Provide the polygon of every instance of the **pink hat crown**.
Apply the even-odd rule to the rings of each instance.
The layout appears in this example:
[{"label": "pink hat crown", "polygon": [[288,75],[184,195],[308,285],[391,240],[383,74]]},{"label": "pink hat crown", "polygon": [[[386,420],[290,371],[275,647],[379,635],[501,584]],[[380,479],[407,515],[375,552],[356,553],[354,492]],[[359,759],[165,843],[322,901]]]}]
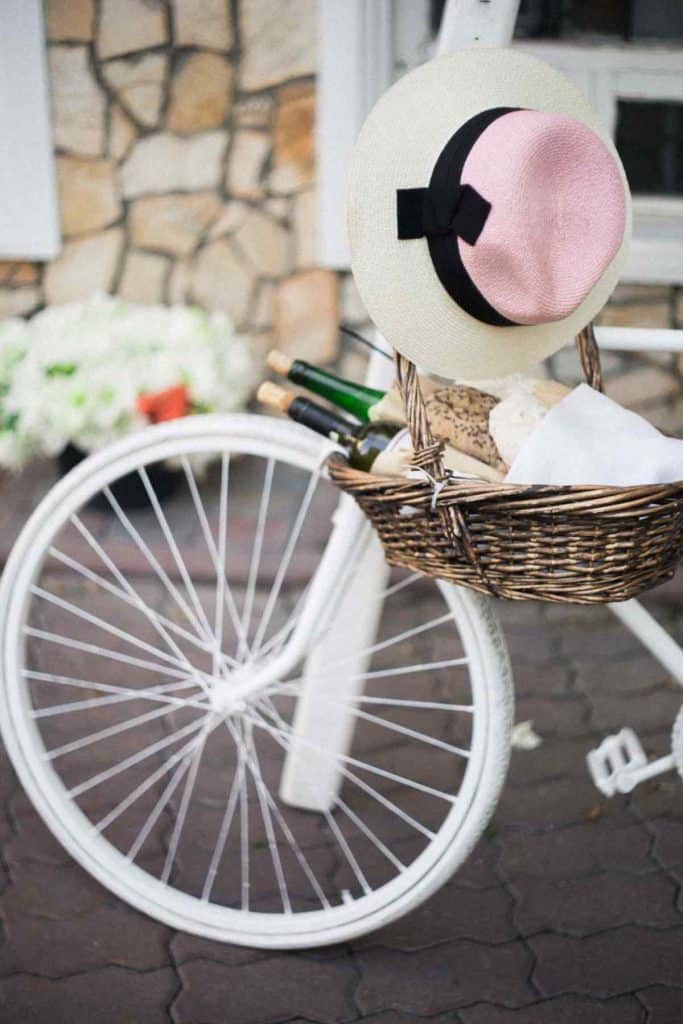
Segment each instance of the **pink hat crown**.
[{"label": "pink hat crown", "polygon": [[618,163],[608,146],[586,125],[570,117],[542,111],[499,107],[484,111],[465,122],[447,142],[435,164],[428,188],[402,189],[397,195],[398,239],[426,237],[433,266],[444,288],[466,313],[494,326],[536,325],[564,319],[580,306],[619,251],[627,227],[627,204],[624,183]]}]

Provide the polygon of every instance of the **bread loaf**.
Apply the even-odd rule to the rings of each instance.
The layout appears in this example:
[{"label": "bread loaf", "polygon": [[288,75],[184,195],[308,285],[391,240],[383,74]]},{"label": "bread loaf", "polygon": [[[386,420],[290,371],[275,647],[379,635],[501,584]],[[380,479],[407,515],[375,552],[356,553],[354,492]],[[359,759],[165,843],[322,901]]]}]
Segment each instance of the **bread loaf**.
[{"label": "bread loaf", "polygon": [[489,414],[497,403],[497,398],[466,385],[455,385],[438,389],[425,402],[431,432],[436,440],[441,440],[461,452],[500,471],[507,469],[489,430]]}]

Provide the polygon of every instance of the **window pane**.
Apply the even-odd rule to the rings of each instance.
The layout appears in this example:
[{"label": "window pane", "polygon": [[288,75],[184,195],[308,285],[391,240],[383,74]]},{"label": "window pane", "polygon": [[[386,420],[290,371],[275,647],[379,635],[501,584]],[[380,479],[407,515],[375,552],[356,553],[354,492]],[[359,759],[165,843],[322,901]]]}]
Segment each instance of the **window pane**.
[{"label": "window pane", "polygon": [[631,188],[634,193],[669,195],[683,195],[683,104],[672,102],[659,102],[618,100],[616,144],[622,159]]},{"label": "window pane", "polygon": [[683,3],[679,0],[631,0],[631,18],[630,35],[634,40],[650,38],[657,38],[670,41],[683,40]]},{"label": "window pane", "polygon": [[580,35],[584,37],[614,35],[625,38],[628,28],[628,6],[625,0],[521,0],[515,35],[519,37],[534,38],[544,37],[573,39]]}]

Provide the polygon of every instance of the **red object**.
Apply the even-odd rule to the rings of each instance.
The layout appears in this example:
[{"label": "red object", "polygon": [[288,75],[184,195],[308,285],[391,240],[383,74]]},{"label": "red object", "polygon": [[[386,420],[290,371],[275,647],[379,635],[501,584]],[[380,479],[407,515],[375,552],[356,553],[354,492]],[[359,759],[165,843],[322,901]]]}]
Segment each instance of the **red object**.
[{"label": "red object", "polygon": [[185,385],[176,385],[153,393],[145,393],[138,396],[137,403],[138,410],[149,419],[151,423],[158,423],[183,417],[188,414],[190,405],[188,392]]}]

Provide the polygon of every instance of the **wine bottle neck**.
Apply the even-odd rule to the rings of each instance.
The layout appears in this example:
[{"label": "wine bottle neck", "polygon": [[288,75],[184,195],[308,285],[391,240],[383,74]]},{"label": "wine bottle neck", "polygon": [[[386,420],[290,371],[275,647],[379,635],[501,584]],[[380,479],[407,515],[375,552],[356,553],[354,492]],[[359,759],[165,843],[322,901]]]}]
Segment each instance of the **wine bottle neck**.
[{"label": "wine bottle neck", "polygon": [[351,382],[301,360],[296,359],[292,364],[287,375],[292,382],[302,386],[333,403],[363,422],[368,421],[370,408],[384,396],[384,392]]},{"label": "wine bottle neck", "polygon": [[295,397],[288,408],[288,415],[294,420],[324,436],[339,441],[343,444],[345,440],[351,441],[352,425],[343,417],[318,405],[318,404],[303,397]]}]

